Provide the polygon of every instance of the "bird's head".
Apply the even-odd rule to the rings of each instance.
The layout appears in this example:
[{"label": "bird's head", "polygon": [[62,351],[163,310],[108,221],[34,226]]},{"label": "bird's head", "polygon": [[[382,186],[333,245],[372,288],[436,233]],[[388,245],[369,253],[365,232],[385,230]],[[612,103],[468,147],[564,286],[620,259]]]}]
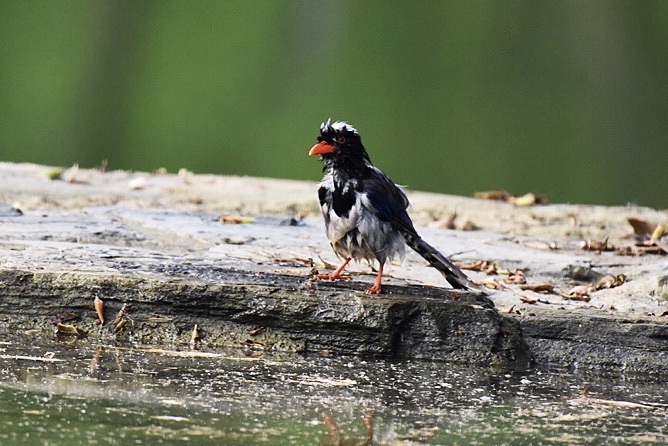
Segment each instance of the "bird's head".
[{"label": "bird's head", "polygon": [[331,122],[331,118],[328,121],[321,124],[320,131],[320,135],[317,137],[318,143],[312,147],[308,154],[311,156],[321,156],[326,164],[343,165],[362,165],[371,164],[369,157],[361,141],[361,137],[355,128],[346,122],[342,121]]}]

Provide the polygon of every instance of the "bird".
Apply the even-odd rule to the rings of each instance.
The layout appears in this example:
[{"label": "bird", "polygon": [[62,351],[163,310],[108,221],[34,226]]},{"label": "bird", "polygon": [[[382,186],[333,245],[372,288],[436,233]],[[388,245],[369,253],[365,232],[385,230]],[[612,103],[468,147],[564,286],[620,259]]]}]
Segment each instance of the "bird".
[{"label": "bird", "polygon": [[345,280],[351,277],[343,272],[351,260],[379,261],[379,267],[373,285],[364,292],[368,294],[382,294],[382,278],[384,264],[393,259],[403,259],[406,244],[424,258],[430,265],[438,270],[453,288],[461,290],[471,290],[479,287],[445,256],[421,238],[408,214],[409,201],[404,191],[379,169],[373,165],[361,139],[360,133],[346,121],[333,122],[329,119],[321,124],[317,142],[309,151],[309,156],[319,156],[324,164],[324,175],[318,187],[318,197],[325,224],[326,234],[335,253],[344,261],[332,273],[316,275],[319,280]]}]

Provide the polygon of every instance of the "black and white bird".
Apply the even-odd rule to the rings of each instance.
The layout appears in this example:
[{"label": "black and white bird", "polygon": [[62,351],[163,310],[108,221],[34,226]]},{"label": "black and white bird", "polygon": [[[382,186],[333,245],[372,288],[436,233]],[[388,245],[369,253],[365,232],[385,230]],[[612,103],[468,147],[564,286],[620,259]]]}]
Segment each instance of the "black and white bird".
[{"label": "black and white bird", "polygon": [[404,192],[386,175],[373,165],[362,143],[360,135],[354,127],[343,121],[333,122],[329,120],[321,125],[317,143],[308,153],[312,156],[321,156],[325,174],[319,186],[318,195],[325,224],[327,236],[335,253],[343,259],[343,263],[332,273],[319,275],[319,279],[333,280],[351,278],[341,273],[351,260],[377,260],[380,264],[374,284],[366,291],[367,295],[382,293],[382,276],[384,263],[395,258],[403,258],[406,243],[441,273],[454,289],[471,289],[477,287],[457,266],[419,236],[407,212],[409,202]]}]

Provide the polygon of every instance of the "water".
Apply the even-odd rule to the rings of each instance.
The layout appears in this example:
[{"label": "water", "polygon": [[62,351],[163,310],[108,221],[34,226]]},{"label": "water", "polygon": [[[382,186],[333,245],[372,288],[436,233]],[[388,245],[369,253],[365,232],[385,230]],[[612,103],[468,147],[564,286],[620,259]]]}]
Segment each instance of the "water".
[{"label": "water", "polygon": [[[494,369],[471,369],[444,363],[391,361],[322,355],[308,356],[266,353],[245,348],[221,352],[164,351],[139,347],[125,348],[109,345],[89,345],[86,339],[66,342],[37,336],[18,336],[0,345],[0,445],[115,445],[138,444],[184,445],[315,444],[334,445],[365,444],[370,431],[376,445],[469,444],[477,445],[602,444],[668,444],[668,392],[663,382],[635,376],[559,370],[535,370],[526,374]],[[47,363],[35,359],[59,360]]]}]

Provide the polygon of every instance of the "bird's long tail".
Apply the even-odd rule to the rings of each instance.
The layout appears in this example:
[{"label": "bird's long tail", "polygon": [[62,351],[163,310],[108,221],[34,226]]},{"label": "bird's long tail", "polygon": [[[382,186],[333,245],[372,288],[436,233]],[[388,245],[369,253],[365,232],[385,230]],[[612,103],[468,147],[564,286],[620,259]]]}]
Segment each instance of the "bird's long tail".
[{"label": "bird's long tail", "polygon": [[455,265],[446,257],[416,234],[404,233],[406,244],[423,257],[429,264],[440,272],[450,284],[453,288],[460,289],[480,289],[477,285],[469,279],[463,271]]}]

